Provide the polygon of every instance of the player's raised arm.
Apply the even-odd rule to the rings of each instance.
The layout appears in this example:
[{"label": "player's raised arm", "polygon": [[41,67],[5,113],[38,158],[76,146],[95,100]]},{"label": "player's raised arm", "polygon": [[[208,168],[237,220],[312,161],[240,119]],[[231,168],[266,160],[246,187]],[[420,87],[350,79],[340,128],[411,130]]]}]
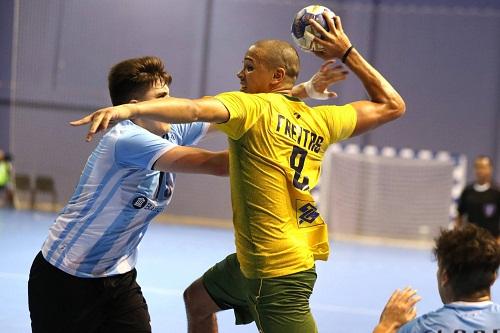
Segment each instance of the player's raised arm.
[{"label": "player's raised arm", "polygon": [[321,51],[316,51],[315,54],[324,59],[340,58],[361,81],[370,96],[370,100],[357,101],[350,104],[358,111],[357,124],[352,136],[361,134],[383,124],[398,118],[404,114],[405,110],[405,104],[402,98],[399,94],[392,86],[376,69],[372,67],[352,45],[349,39],[343,30],[340,17],[336,16],[332,19],[324,14],[324,17],[328,25],[330,31],[328,32],[319,24],[315,20],[310,20],[310,24],[322,35],[322,39],[315,37],[314,42],[322,45],[324,49]]},{"label": "player's raised arm", "polygon": [[124,119],[145,118],[170,123],[187,123],[199,121],[217,123],[227,121],[229,117],[229,113],[223,104],[217,100],[211,97],[194,100],[168,97],[137,103],[126,104],[118,106],[104,108],[71,123],[70,124],[74,126],[78,126],[90,124],[89,130],[86,137],[87,142],[91,140],[94,134],[100,131],[107,129],[110,123],[115,123]]}]

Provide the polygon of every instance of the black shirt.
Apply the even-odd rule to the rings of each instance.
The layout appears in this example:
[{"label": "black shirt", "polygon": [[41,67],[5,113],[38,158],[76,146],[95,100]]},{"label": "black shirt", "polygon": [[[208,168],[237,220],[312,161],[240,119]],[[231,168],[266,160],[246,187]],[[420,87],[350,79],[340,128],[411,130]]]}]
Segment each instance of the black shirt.
[{"label": "black shirt", "polygon": [[468,222],[478,225],[488,230],[497,238],[500,234],[500,190],[492,185],[488,190],[482,192],[474,190],[474,184],[470,184],[465,188],[460,197],[458,207],[458,211],[460,215],[467,215]]}]

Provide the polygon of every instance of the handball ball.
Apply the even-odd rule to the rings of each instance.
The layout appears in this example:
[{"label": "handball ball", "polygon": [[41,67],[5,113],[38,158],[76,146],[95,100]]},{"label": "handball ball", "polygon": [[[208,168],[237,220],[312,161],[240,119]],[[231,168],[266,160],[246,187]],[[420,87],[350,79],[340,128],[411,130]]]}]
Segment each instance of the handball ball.
[{"label": "handball ball", "polygon": [[291,29],[291,34],[294,41],[300,48],[306,51],[320,51],[324,48],[318,44],[313,42],[314,36],[319,38],[322,36],[314,31],[308,20],[313,19],[317,22],[328,32],[329,28],[323,16],[323,12],[326,11],[328,16],[332,19],[335,15],[334,12],[324,6],[316,5],[310,5],[300,10],[296,15],[293,21]]}]

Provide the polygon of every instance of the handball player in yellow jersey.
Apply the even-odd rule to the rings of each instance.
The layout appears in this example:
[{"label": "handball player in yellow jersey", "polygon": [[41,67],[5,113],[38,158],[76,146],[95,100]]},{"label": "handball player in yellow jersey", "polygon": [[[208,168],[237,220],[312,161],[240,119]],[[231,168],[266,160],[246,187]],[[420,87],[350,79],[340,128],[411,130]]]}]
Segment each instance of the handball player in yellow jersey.
[{"label": "handball player in yellow jersey", "polygon": [[250,46],[244,57],[242,69],[237,75],[241,83],[240,92],[230,92],[199,99],[167,98],[129,105],[104,108],[71,124],[76,125],[91,123],[87,140],[110,124],[124,119],[145,118],[172,123],[202,121],[216,123],[216,127],[228,135],[230,160],[230,172],[233,218],[237,252],[218,263],[192,284],[184,293],[189,332],[218,332],[215,312],[227,309],[234,309],[237,325],[255,321],[261,333],[308,333],[318,331],[310,310],[309,301],[316,278],[314,260],[327,260],[329,252],[327,227],[318,212],[310,191],[317,183],[322,160],[329,145],[375,128],[403,115],[405,108],[404,100],[385,78],[364,59],[353,46],[344,32],[339,17],[329,18],[325,16],[330,31],[326,32],[318,23],[310,22],[324,37],[315,41],[325,48],[315,54],[324,59],[341,59],[359,79],[367,91],[370,99],[358,101],[342,106],[326,105],[311,108],[292,95],[292,89],[299,72],[299,56],[289,43],[278,40],[261,40]]}]

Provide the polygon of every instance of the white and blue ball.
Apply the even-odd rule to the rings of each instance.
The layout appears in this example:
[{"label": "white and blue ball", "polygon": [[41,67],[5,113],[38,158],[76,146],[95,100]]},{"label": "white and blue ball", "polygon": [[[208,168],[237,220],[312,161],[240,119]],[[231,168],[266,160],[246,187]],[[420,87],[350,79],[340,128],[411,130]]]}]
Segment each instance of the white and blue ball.
[{"label": "white and blue ball", "polygon": [[300,10],[296,15],[293,21],[291,29],[291,34],[294,41],[300,48],[308,52],[315,51],[321,51],[323,47],[320,45],[314,42],[314,36],[321,38],[320,34],[315,32],[309,22],[310,19],[313,19],[317,22],[328,32],[329,28],[323,16],[323,12],[326,11],[328,16],[332,18],[335,16],[334,12],[326,7],[319,5],[310,5]]}]

